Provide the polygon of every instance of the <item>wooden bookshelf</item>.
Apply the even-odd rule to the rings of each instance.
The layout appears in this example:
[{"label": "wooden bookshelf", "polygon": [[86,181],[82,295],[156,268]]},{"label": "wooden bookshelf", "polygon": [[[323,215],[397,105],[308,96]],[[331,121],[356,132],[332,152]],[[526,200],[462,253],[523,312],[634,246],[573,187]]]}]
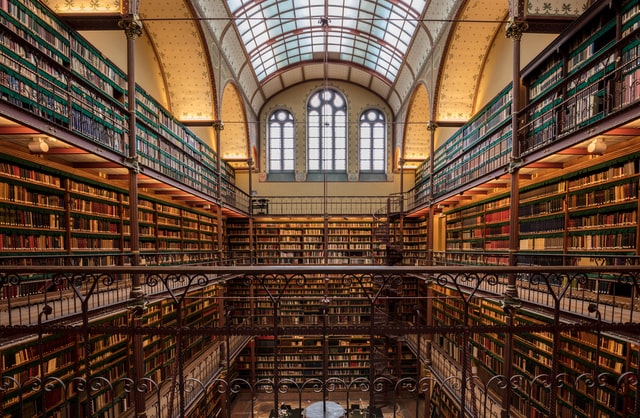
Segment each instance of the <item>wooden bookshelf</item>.
[{"label": "wooden bookshelf", "polygon": [[[568,381],[579,381],[581,375],[605,373],[610,376],[618,376],[627,372],[634,372],[637,361],[638,348],[636,344],[614,335],[597,335],[596,331],[569,331],[560,333],[557,340],[551,332],[519,333],[513,337],[513,374],[524,376],[529,381],[536,381],[537,377],[547,375],[554,370],[554,346],[558,349],[556,366],[559,373],[566,374]],[[557,416],[577,416],[584,418],[595,416],[610,416],[612,410],[633,412],[633,405],[620,405],[614,408],[617,387],[613,378],[599,385],[596,390],[590,389],[585,385],[564,385],[558,393],[559,408]],[[485,383],[493,377],[504,373],[504,335],[492,333],[472,334],[470,340],[472,361],[479,379]],[[437,285],[432,288],[434,294],[433,311],[434,325],[459,325],[464,313],[464,307],[457,291]],[[499,301],[475,298],[470,300],[469,311],[469,324],[486,325],[505,325],[506,316]],[[528,393],[519,393],[518,399],[529,401],[524,403],[515,402],[514,407],[527,414],[534,410],[543,414],[548,405],[548,391],[544,384],[538,381],[535,386],[528,389]],[[460,363],[465,345],[460,336],[437,334],[432,340],[447,356]],[[514,325],[549,325],[554,318],[534,310],[520,309],[514,317]],[[573,404],[581,406],[575,415],[567,415]],[[576,401],[579,396],[582,400]]]},{"label": "wooden bookshelf", "polygon": [[[510,199],[508,195],[500,195],[485,201],[455,209],[446,213],[446,248],[459,254],[466,252],[475,253],[479,252],[490,253],[507,253],[509,244],[509,211]],[[500,263],[500,257],[496,260]]]},{"label": "wooden bookshelf", "polygon": [[[324,219],[303,217],[285,219],[257,217],[253,223],[255,262],[259,264],[325,264],[325,252],[329,264],[371,264],[383,262],[374,230],[376,224],[372,217],[355,217],[350,219],[336,218],[328,218],[326,232]],[[248,257],[251,250],[251,239],[248,222],[244,221],[228,220],[227,225],[227,242],[232,253]]]},{"label": "wooden bookshelf", "polygon": [[[519,236],[520,252],[530,254],[548,252],[556,255],[546,259],[560,265],[564,262],[562,255],[577,256],[583,265],[583,258],[589,255],[603,254],[624,256],[637,254],[638,226],[638,186],[640,177],[639,154],[632,154],[621,157],[613,157],[598,164],[584,167],[541,182],[528,185],[520,190],[519,217]],[[446,233],[447,250],[461,252],[508,251],[508,209],[509,197],[498,197],[459,207],[447,212]]]},{"label": "wooden bookshelf", "polygon": [[426,260],[428,252],[427,243],[428,221],[427,217],[421,217],[417,218],[409,218],[405,219],[403,224],[402,245],[403,264],[418,265]]},{"label": "wooden bookshelf", "polygon": [[[26,344],[16,344],[5,346],[0,356],[1,365],[3,370],[3,376],[12,378],[19,384],[30,381],[41,376],[54,374],[64,381],[68,383],[75,374],[78,367],[78,343],[75,336],[44,336],[42,348],[32,340]],[[20,392],[21,388],[11,385],[5,392],[2,400],[4,411],[17,411],[17,416],[36,416],[41,409],[41,393],[37,390],[25,391],[22,395],[22,406],[20,402]],[[63,387],[54,387],[44,400],[46,407],[52,411],[58,411],[63,407],[62,402],[64,398]],[[42,349],[42,358],[39,354]]]},{"label": "wooden bookshelf", "polygon": [[[510,126],[512,93],[511,86],[507,86],[483,108],[468,122],[443,144],[435,150],[434,161],[434,186],[433,195],[437,197],[456,189],[474,180],[506,166],[511,150],[511,130]],[[415,178],[414,197],[417,202],[423,202],[429,194],[429,160],[427,159],[418,166]]]},{"label": "wooden bookshelf", "polygon": [[637,87],[638,55],[637,42],[638,0],[621,1],[620,8],[603,7],[599,5],[593,7],[579,20],[579,29],[568,27],[569,36],[562,36],[523,69],[523,82],[526,87],[528,104],[525,109],[525,127],[521,150],[523,155],[552,144],[564,136],[596,123],[613,112],[622,109],[638,100],[640,91]]},{"label": "wooden bookshelf", "polygon": [[[22,158],[0,154],[0,256],[19,256],[25,263],[29,262],[29,254],[40,254],[73,256],[69,261],[78,265],[118,265],[124,263],[126,254],[130,249],[129,201],[126,190],[110,185],[90,176],[82,177],[76,173],[67,173],[60,167],[45,167],[27,155]],[[141,196],[138,203],[140,240],[143,258],[147,264],[164,264],[210,262],[214,257],[213,253],[220,247],[217,242],[217,221],[214,214],[209,213],[148,196]]]},{"label": "wooden bookshelf", "polygon": [[[130,376],[131,369],[130,336],[116,333],[97,333],[89,331],[89,340],[83,342],[81,337],[73,335],[44,335],[41,346],[35,337],[19,342],[4,344],[0,356],[0,364],[4,376],[14,378],[22,387],[9,386],[1,400],[4,413],[10,416],[37,416],[42,410],[42,392],[36,388],[25,390],[30,380],[43,379],[59,379],[69,389],[65,395],[63,386],[48,389],[44,399],[47,413],[53,414],[61,410],[83,410],[85,402],[91,402],[93,411],[100,414],[123,413],[129,403],[129,392],[125,390],[123,377]],[[176,358],[176,336],[152,332],[155,327],[177,327],[177,307],[171,298],[150,302],[142,318],[142,324],[150,330],[143,339],[144,375],[159,384],[172,379]],[[182,325],[188,327],[213,327],[219,325],[220,290],[216,284],[192,290],[186,295],[181,306],[183,313]],[[196,358],[210,352],[217,366],[206,368],[207,378],[218,371],[221,340],[213,335],[184,335],[180,355],[186,366]],[[91,327],[129,327],[131,320],[129,310],[117,309],[99,319],[91,319]],[[85,392],[73,390],[73,380],[85,376],[103,378],[114,385],[96,385],[89,398]],[[22,406],[18,402],[21,389],[23,398]]]},{"label": "wooden bookshelf", "polygon": [[501,92],[445,143],[436,150],[434,158],[434,196],[438,196],[455,189],[496,169],[504,166],[509,153],[511,137],[509,127],[511,108],[511,88],[509,85]]},{"label": "wooden bookshelf", "polygon": [[[367,296],[375,293],[377,284],[367,277],[362,283],[346,283],[340,275],[305,276],[303,285],[296,280],[279,277],[266,277],[247,286],[244,280],[229,281],[225,300],[233,307],[231,320],[233,324],[254,324],[265,329],[265,336],[258,337],[237,357],[239,376],[246,379],[273,378],[276,361],[278,365],[278,377],[300,382],[310,378],[323,378],[324,352],[328,352],[326,363],[328,377],[336,377],[349,380],[370,375],[373,349],[384,354],[384,369],[380,373],[392,370],[395,376],[417,376],[416,356],[399,340],[367,335],[303,335],[290,334],[273,336],[269,330],[276,326],[305,329],[310,326],[326,324],[330,326],[367,325],[379,320],[377,314],[372,314],[371,302]],[[394,301],[375,308],[386,312],[385,316],[400,321],[416,321],[414,306],[417,295],[417,283],[407,277],[401,289],[388,289],[404,296],[400,302]],[[325,315],[320,313],[325,307],[322,300],[326,293],[332,301]],[[274,306],[272,295],[277,295],[278,305]],[[274,324],[276,316],[278,323]]]},{"label": "wooden bookshelf", "polygon": [[[77,33],[64,24],[40,2],[29,0],[8,0],[5,8],[0,8],[0,19],[6,28],[0,38],[0,69],[0,99],[12,104],[25,112],[34,114],[87,140],[90,145],[116,153],[118,162],[129,155],[127,134],[128,126],[128,112],[125,105],[128,95],[126,74]],[[223,161],[218,174],[218,157],[212,148],[176,119],[153,98],[138,86],[135,91],[137,112],[137,153],[140,163],[149,170],[150,175],[166,176],[188,187],[211,196],[218,196],[218,182],[221,182],[221,198],[228,203],[233,203],[235,175],[233,168]]]}]

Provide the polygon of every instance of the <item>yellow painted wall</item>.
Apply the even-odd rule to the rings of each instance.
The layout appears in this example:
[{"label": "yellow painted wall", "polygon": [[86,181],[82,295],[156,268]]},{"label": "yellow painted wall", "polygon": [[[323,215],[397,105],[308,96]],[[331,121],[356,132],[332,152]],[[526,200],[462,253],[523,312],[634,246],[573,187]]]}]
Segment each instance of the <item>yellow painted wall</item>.
[{"label": "yellow painted wall", "polygon": [[[484,106],[509,84],[513,82],[512,66],[513,68],[513,40],[505,36],[504,27],[497,35],[494,40],[485,61],[484,69],[480,79],[475,106],[476,112]],[[557,36],[550,34],[535,34],[525,33],[522,38],[521,42],[520,67],[523,68],[545,48]]]},{"label": "yellow painted wall", "polygon": [[[400,192],[399,172],[394,172],[393,162],[394,148],[391,124],[393,116],[389,108],[380,97],[365,89],[348,83],[331,82],[329,86],[342,92],[348,103],[347,107],[349,124],[348,133],[348,150],[347,169],[350,181],[328,183],[327,194],[334,196],[379,196]],[[276,95],[266,103],[260,114],[260,121],[264,122],[269,114],[277,108],[285,108],[292,112],[295,118],[297,143],[296,154],[296,174],[299,181],[291,182],[275,182],[267,180],[266,125],[262,122],[260,132],[260,172],[253,175],[253,189],[263,196],[321,196],[325,193],[323,181],[306,182],[306,109],[308,97],[324,85],[319,82],[310,82],[294,86]],[[388,127],[387,132],[387,181],[365,182],[358,182],[358,122],[361,112],[371,107],[378,108],[386,114]],[[409,173],[410,181],[404,181],[404,190],[413,186],[413,175]]]}]

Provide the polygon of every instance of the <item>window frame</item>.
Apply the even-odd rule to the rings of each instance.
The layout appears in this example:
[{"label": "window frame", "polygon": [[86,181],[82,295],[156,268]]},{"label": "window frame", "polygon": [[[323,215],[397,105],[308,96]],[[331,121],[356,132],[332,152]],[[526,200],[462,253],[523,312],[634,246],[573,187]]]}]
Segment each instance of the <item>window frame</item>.
[{"label": "window frame", "polygon": [[[308,174],[324,173],[329,174],[346,174],[348,167],[348,109],[346,97],[338,89],[325,87],[312,93],[307,100],[307,166]],[[313,155],[317,153],[317,158]],[[313,119],[317,119],[316,123]]]},{"label": "window frame", "polygon": [[[296,146],[295,123],[295,119],[292,112],[284,108],[279,108],[273,110],[269,115],[267,119],[267,170],[269,174],[292,174],[295,172],[296,160]],[[280,126],[280,134],[278,138],[280,145],[279,149],[280,155],[277,161],[280,165],[279,169],[274,169],[272,164],[275,160],[273,156],[274,152],[274,145],[273,147],[274,138],[272,130],[274,123]],[[292,144],[290,148],[284,147],[286,139],[287,127],[291,130],[292,138],[291,137]],[[291,158],[287,158],[286,151],[290,150]],[[287,161],[290,161],[291,167],[287,168]],[[280,115],[285,115],[283,119],[277,119]]]},{"label": "window frame", "polygon": [[[358,137],[359,141],[358,148],[359,152],[358,157],[358,166],[360,174],[385,174],[387,171],[387,121],[386,114],[381,110],[377,108],[368,108],[363,111],[358,119]],[[364,144],[365,140],[369,140],[369,144],[366,148],[369,152],[369,156],[364,160],[363,154],[365,149]],[[381,161],[381,168],[376,170],[375,165],[375,161]],[[366,139],[363,134],[363,128],[368,131],[369,136]],[[376,137],[376,131],[378,128],[382,134],[382,137]],[[376,150],[381,154],[381,158],[376,158]],[[375,114],[375,119],[368,118],[370,114]],[[362,168],[366,161],[368,168]]]}]

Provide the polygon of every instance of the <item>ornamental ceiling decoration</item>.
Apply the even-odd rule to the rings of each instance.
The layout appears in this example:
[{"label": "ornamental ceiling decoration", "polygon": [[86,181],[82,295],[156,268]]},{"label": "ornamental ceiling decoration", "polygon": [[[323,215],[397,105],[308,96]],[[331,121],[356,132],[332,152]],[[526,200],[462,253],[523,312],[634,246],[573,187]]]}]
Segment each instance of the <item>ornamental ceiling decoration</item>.
[{"label": "ornamental ceiling decoration", "polygon": [[508,16],[508,2],[503,0],[470,0],[460,12],[449,36],[449,42],[439,75],[439,93],[438,100],[436,121],[467,121],[473,113],[478,84],[487,52],[494,37],[503,25]]},{"label": "ornamental ceiling decoration", "polygon": [[248,151],[248,135],[245,111],[242,105],[243,102],[237,88],[232,84],[226,84],[223,94],[221,109],[221,115],[224,125],[224,129],[220,132],[221,144],[221,156],[226,160],[234,167],[242,167],[246,166],[245,161],[249,156]]},{"label": "ornamental ceiling decoration", "polygon": [[[170,110],[180,121],[212,121],[220,118],[215,113],[215,76],[217,66],[211,64],[219,48],[224,57],[224,65],[237,85],[233,115],[238,109],[241,98],[257,115],[268,98],[286,88],[306,80],[317,80],[325,77],[348,81],[365,87],[387,102],[395,114],[407,114],[418,120],[427,118],[428,102],[434,102],[435,121],[467,121],[476,105],[479,76],[484,69],[486,53],[496,36],[504,36],[501,30],[508,17],[509,0],[409,0],[402,2],[391,0],[262,0],[140,0],[140,15],[144,28],[157,56]],[[60,15],[77,13],[114,15],[127,3],[123,0],[42,0]],[[588,4],[587,0],[527,0],[526,16],[578,16]],[[425,156],[424,141],[412,129],[407,129],[404,142],[405,158]],[[436,76],[423,92],[417,90],[418,82],[430,77],[424,67],[429,60]],[[330,64],[328,68],[323,65],[325,44],[329,46],[326,57]],[[247,152],[234,149],[233,153],[245,156]],[[433,50],[441,51],[434,59]],[[418,109],[407,108],[416,105]]]},{"label": "ornamental ceiling decoration", "polygon": [[589,4],[589,1],[585,0],[528,0],[525,14],[526,12],[527,17],[542,16],[548,17],[551,16],[560,16],[564,17],[569,16],[579,16],[585,11]]},{"label": "ornamental ceiling decoration", "polygon": [[430,134],[428,127],[430,113],[430,109],[428,93],[424,85],[420,84],[411,99],[410,110],[407,115],[404,134],[403,158],[405,161],[404,168],[414,168],[418,166],[420,162],[429,156],[429,146]]},{"label": "ornamental ceiling decoration", "polygon": [[184,1],[168,0],[140,1],[140,16],[142,20],[145,33],[149,38],[155,49],[162,69],[167,89],[170,109],[175,117],[184,122],[195,121],[209,121],[214,120],[214,105],[212,73],[207,52],[200,31],[199,23],[195,20],[191,10]]},{"label": "ornamental ceiling decoration", "polygon": [[121,13],[121,0],[40,0],[46,5],[55,12],[59,14],[78,13],[80,12],[85,13],[89,12],[102,13]]}]

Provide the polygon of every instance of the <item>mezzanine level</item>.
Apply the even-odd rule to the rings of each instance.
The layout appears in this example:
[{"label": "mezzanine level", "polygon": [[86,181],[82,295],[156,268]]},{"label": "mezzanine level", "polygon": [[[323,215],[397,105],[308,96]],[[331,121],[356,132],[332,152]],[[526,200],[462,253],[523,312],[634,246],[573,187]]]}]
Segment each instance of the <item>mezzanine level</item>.
[{"label": "mezzanine level", "polygon": [[[443,408],[442,392],[455,394],[454,416],[475,416],[481,399],[470,395],[479,388],[488,391],[498,408],[509,402],[523,416],[535,416],[534,411],[557,411],[559,417],[572,410],[586,410],[584,398],[595,399],[594,408],[614,411],[619,403],[631,414],[637,394],[640,313],[636,310],[640,285],[638,266],[574,267],[406,267],[340,265],[336,266],[166,267],[2,267],[2,308],[1,317],[4,411],[57,411],[62,416],[72,416],[74,412],[124,414],[143,402],[151,416],[187,416],[201,406],[198,400],[215,398],[222,411],[238,391],[272,394],[275,409],[279,404],[278,391],[321,391],[325,399],[338,389],[373,406],[397,396],[414,396],[433,410]],[[369,370],[361,376],[334,374],[346,360],[329,351],[317,360],[313,377],[287,375],[292,363],[306,364],[306,359],[277,357],[284,346],[273,345],[259,355],[270,357],[271,377],[260,376],[239,353],[247,338],[268,336],[272,341],[339,338],[359,335],[372,353],[378,337],[405,339],[418,358],[396,375]],[[575,296],[595,280],[608,280],[619,293],[587,301]],[[433,344],[460,366],[444,376],[429,368]],[[194,374],[193,360],[212,352],[218,366]],[[19,290],[37,284],[42,301],[26,307],[19,302],[26,297]],[[390,395],[380,402],[380,391]],[[374,313],[384,306],[384,316]],[[138,390],[146,396],[134,399]],[[136,370],[145,377],[135,379]],[[414,411],[416,418],[425,411]]]}]

